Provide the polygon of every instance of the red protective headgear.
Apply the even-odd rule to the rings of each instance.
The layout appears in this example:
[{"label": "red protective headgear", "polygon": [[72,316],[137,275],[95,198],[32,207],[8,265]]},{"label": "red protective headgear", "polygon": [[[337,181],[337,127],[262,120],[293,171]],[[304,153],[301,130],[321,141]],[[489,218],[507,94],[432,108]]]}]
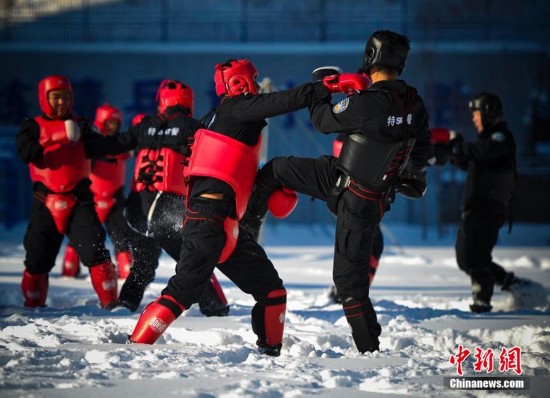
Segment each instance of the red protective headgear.
[{"label": "red protective headgear", "polygon": [[59,75],[52,75],[44,78],[39,82],[38,87],[38,94],[39,104],[41,109],[44,114],[53,119],[56,119],[57,117],[54,113],[54,111],[50,105],[48,99],[48,95],[50,91],[57,90],[69,90],[71,97],[71,102],[68,109],[68,113],[70,113],[72,109],[73,101],[73,92],[72,87],[70,81],[67,77]]},{"label": "red protective headgear", "polygon": [[146,115],[142,113],[138,113],[132,118],[131,125],[134,126],[140,123],[142,120]]},{"label": "red protective headgear", "polygon": [[159,105],[159,109],[160,113],[164,113],[168,107],[180,105],[190,110],[190,116],[193,114],[194,108],[193,92],[191,88],[180,82],[175,80],[163,80],[161,83],[157,92],[156,99]]},{"label": "red protective headgear", "polygon": [[258,75],[258,71],[252,63],[244,58],[239,60],[231,60],[225,63],[216,65],[214,77],[216,94],[220,96],[227,94],[229,96],[237,96],[247,93],[254,94],[258,93],[259,86],[255,80]]},{"label": "red protective headgear", "polygon": [[103,134],[107,134],[105,128],[105,124],[107,120],[114,120],[121,124],[122,124],[122,115],[119,109],[114,107],[107,103],[106,103],[96,108],[96,114],[94,122],[95,127]]}]

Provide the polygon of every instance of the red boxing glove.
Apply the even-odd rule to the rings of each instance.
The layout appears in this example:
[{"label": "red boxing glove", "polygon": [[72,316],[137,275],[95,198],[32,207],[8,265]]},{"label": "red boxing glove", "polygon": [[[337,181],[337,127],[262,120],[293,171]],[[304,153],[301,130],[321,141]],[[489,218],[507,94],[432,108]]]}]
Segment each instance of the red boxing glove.
[{"label": "red boxing glove", "polygon": [[448,128],[441,128],[437,127],[430,129],[431,135],[431,142],[433,145],[440,144],[446,145],[450,143],[450,141],[458,137],[456,131],[447,129]]},{"label": "red boxing glove", "polygon": [[339,76],[341,75],[334,74],[336,75],[331,75],[324,77],[322,81],[324,86],[326,87],[331,94],[340,92],[339,83]]},{"label": "red boxing glove", "polygon": [[290,215],[296,206],[298,201],[298,197],[295,191],[289,189],[284,187],[282,187],[274,191],[273,192],[268,199],[267,205],[269,210],[273,216],[280,219],[285,218]]},{"label": "red boxing glove", "polygon": [[65,120],[57,120],[52,122],[52,126],[50,130],[45,133],[40,134],[39,144],[44,148],[56,143],[64,143],[75,142],[79,141],[81,135],[79,126],[76,122],[71,119]]},{"label": "red boxing glove", "polygon": [[366,76],[362,74],[344,73],[338,76],[338,87],[341,92],[349,95],[359,91],[364,90],[369,88],[371,84],[371,80]]}]

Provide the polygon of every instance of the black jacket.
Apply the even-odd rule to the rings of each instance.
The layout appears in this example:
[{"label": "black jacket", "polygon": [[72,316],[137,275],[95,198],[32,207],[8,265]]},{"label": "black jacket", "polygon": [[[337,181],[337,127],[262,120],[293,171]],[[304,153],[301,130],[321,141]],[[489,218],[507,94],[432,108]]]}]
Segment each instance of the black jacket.
[{"label": "black jacket", "polygon": [[508,201],[512,192],[516,173],[516,143],[505,122],[501,122],[487,129],[478,135],[478,140],[473,142],[458,142],[453,147],[453,156],[450,163],[463,170],[467,170],[467,177],[463,205],[465,210],[475,205],[505,205]]},{"label": "black jacket", "polygon": [[327,99],[314,102],[310,109],[311,119],[316,129],[323,133],[360,133],[373,142],[393,142],[403,136],[403,123],[407,123],[407,136],[417,138],[410,155],[409,162],[411,170],[420,170],[428,165],[428,161],[433,155],[428,124],[428,114],[420,96],[416,93],[409,115],[409,120],[403,120],[402,115],[392,93],[396,93],[403,103],[406,103],[408,90],[413,90],[403,80],[391,81],[387,80],[375,83],[368,89],[352,95],[333,106]]}]

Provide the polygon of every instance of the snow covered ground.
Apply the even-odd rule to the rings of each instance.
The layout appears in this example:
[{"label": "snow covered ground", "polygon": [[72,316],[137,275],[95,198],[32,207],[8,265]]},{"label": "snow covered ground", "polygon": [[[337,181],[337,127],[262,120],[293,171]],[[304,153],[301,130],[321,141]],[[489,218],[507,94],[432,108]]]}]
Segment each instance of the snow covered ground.
[{"label": "snow covered ground", "polygon": [[[518,376],[514,370],[500,371],[498,354],[503,348],[520,347],[522,375],[528,377],[531,389],[521,394],[546,398],[550,387],[550,306],[515,310],[509,294],[497,290],[493,302],[494,312],[477,316],[469,312],[470,295],[469,280],[456,267],[451,237],[441,240],[431,238],[421,243],[419,230],[405,232],[386,227],[386,247],[371,294],[382,327],[381,352],[362,355],[356,351],[340,306],[330,302],[326,293],[331,281],[332,252],[330,228],[279,226],[265,230],[266,249],[281,275],[289,292],[283,352],[279,358],[262,356],[256,352],[249,314],[254,301],[218,273],[231,305],[230,317],[206,318],[194,306],[181,316],[155,345],[125,345],[126,337],[132,330],[139,316],[121,309],[112,313],[99,309],[85,269],[83,278],[75,280],[59,278],[59,264],[51,273],[48,308],[28,309],[21,306],[20,282],[24,252],[20,243],[23,228],[0,232],[0,396],[5,397],[162,397],[277,397],[435,396],[487,396],[487,391],[453,391],[443,388],[444,377],[457,376],[457,366],[449,361],[461,345],[473,353],[462,364],[464,376]],[[496,261],[519,275],[536,280],[550,291],[550,253],[548,228],[523,230],[519,225],[512,234],[521,239],[530,234],[531,246],[514,246],[511,240],[494,251]],[[142,306],[156,298],[173,271],[174,261],[163,255],[156,281],[149,288]],[[474,372],[475,347],[486,352],[493,349],[495,370]],[[492,396],[511,396],[519,393],[508,391]]]}]

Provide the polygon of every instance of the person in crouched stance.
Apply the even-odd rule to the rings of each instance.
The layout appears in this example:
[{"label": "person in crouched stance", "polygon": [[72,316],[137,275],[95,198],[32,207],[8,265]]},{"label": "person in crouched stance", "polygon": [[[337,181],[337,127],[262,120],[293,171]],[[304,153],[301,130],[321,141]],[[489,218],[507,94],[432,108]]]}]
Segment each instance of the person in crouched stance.
[{"label": "person in crouched stance", "polygon": [[[118,305],[128,308],[132,312],[137,311],[147,287],[154,280],[162,249],[177,262],[179,258],[183,242],[183,220],[185,212],[185,183],[183,175],[184,163],[188,161],[188,140],[200,126],[200,122],[192,117],[194,105],[194,94],[192,88],[183,83],[175,80],[165,80],[160,83],[157,94],[158,112],[155,116],[145,116],[122,135],[129,146],[136,151],[136,160],[131,191],[126,202],[125,216],[132,229],[131,243],[135,261],[120,292]],[[201,312],[208,316],[226,316],[229,311],[226,298],[215,274],[211,273],[208,283],[204,285],[204,291],[198,303]]]},{"label": "person in crouched stance", "polygon": [[[261,247],[250,234],[239,228],[239,220],[243,217],[258,168],[261,142],[261,133],[267,118],[303,108],[311,104],[317,93],[327,95],[322,85],[307,83],[296,88],[274,93],[261,94],[256,79],[259,72],[249,60],[239,59],[216,65],[214,77],[216,93],[221,97],[220,105],[205,117],[204,128],[196,131],[189,161],[184,173],[188,185],[187,208],[184,220],[183,244],[175,275],[171,277],[161,296],[145,308],[128,342],[151,344],[155,342],[172,322],[194,303],[198,301],[215,267],[221,271],[243,291],[253,296],[256,302],[252,310],[252,328],[257,337],[257,345],[260,352],[273,356],[280,355],[282,344],[286,306],[286,291],[279,275]],[[296,194],[282,194],[281,201],[296,202]]]}]

